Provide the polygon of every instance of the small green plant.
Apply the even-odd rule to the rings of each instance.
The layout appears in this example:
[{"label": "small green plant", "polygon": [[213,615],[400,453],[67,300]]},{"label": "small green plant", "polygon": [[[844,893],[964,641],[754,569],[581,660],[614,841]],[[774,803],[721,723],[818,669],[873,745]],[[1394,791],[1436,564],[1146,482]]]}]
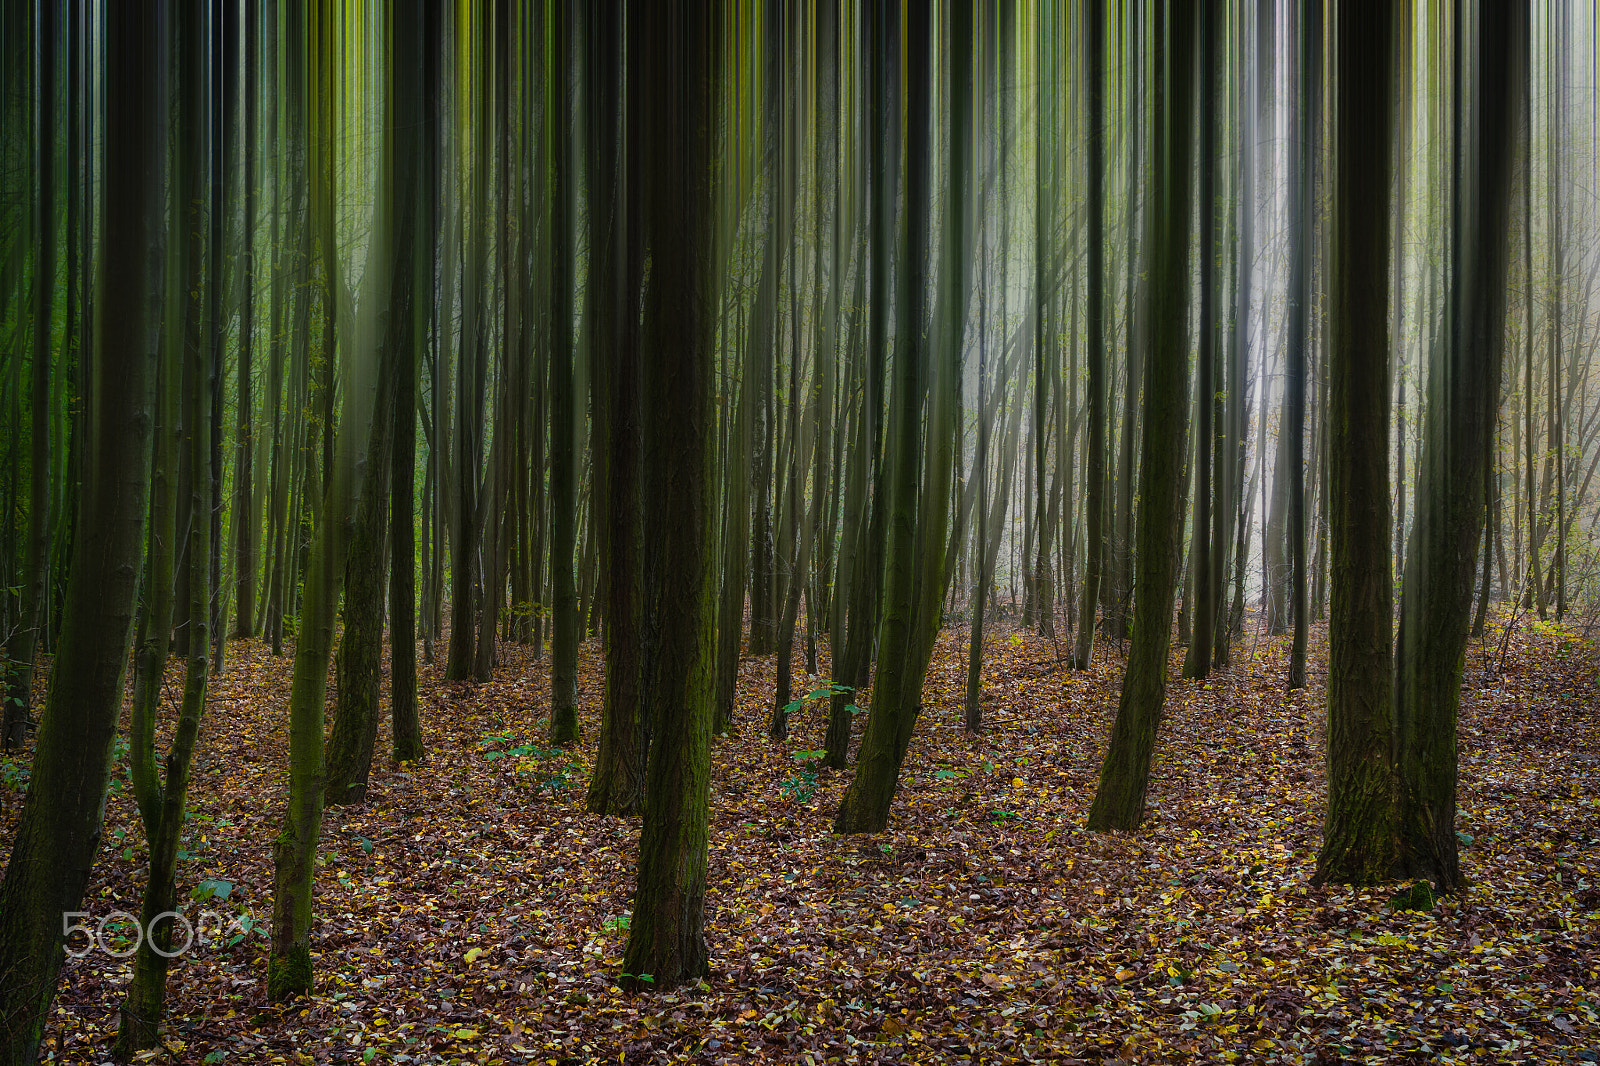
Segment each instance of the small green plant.
[{"label": "small green plant", "polygon": [[622,914],[604,919],[602,923],[602,931],[609,933],[625,933],[631,928],[631,912],[623,912]]},{"label": "small green plant", "polygon": [[31,771],[31,765],[8,758],[0,758],[0,789],[14,791],[20,793],[25,792]]},{"label": "small green plant", "polygon": [[803,805],[809,803],[814,796],[817,788],[817,767],[827,752],[820,750],[807,750],[794,752],[790,757],[799,765],[798,769],[780,784],[780,795]]},{"label": "small green plant", "polygon": [[[785,715],[792,715],[801,709],[806,703],[835,697],[857,691],[852,687],[834,682],[830,682],[787,704],[784,709]],[[861,709],[852,702],[846,709],[853,715],[862,713]]]},{"label": "small green plant", "polygon": [[513,732],[499,731],[486,734],[477,746],[485,761],[514,760],[515,787],[530,788],[536,792],[549,791],[551,798],[570,787],[581,774],[582,766],[576,754],[559,748],[521,741]]}]

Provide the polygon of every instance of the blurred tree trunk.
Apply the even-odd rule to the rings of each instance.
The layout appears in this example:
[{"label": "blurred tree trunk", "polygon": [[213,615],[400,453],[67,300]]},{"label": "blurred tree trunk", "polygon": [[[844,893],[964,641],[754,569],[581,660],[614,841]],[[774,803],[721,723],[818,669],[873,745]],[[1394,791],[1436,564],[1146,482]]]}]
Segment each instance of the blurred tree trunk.
[{"label": "blurred tree trunk", "polygon": [[643,307],[650,353],[648,451],[658,458],[657,475],[645,487],[647,535],[659,540],[664,566],[653,598],[659,613],[657,656],[649,672],[646,698],[655,727],[648,768],[645,813],[639,847],[638,879],[623,969],[625,983],[636,987],[649,976],[655,989],[670,988],[708,973],[704,928],[715,651],[715,542],[713,522],[715,439],[714,283],[711,274],[714,221],[713,140],[718,29],[714,15],[689,0],[665,0],[630,11],[639,32],[628,37],[656,43],[630,59],[630,144],[645,147],[650,181],[642,191],[652,268]]},{"label": "blurred tree trunk", "polygon": [[162,233],[164,87],[170,52],[159,31],[161,6],[151,0],[130,0],[107,8],[100,30],[105,41],[103,163],[118,180],[99,183],[101,272],[92,379],[95,383],[62,633],[33,759],[31,780],[0,891],[0,1035],[0,1060],[19,1063],[35,1061],[64,957],[62,915],[80,906],[99,843],[103,808],[129,650],[146,516],[165,243]]},{"label": "blurred tree trunk", "polygon": [[1096,630],[1096,615],[1105,566],[1107,394],[1106,365],[1108,344],[1105,316],[1106,269],[1104,259],[1106,207],[1105,203],[1106,123],[1105,15],[1103,3],[1093,0],[1087,11],[1088,94],[1087,183],[1088,234],[1087,238],[1086,379],[1088,416],[1087,467],[1085,482],[1086,560],[1071,667],[1079,671],[1091,668]]},{"label": "blurred tree trunk", "polygon": [[56,60],[60,11],[57,3],[36,4],[35,164],[33,236],[35,240],[33,280],[32,351],[29,378],[29,422],[28,497],[24,561],[21,576],[20,611],[5,645],[8,684],[0,736],[6,749],[20,748],[25,743],[36,657],[45,625],[51,532],[51,391],[56,260],[55,221]]},{"label": "blurred tree trunk", "polygon": [[1116,718],[1087,824],[1092,831],[1133,830],[1142,821],[1151,759],[1164,702],[1174,596],[1180,562],[1187,448],[1190,243],[1194,49],[1191,45],[1196,16],[1207,21],[1216,17],[1208,0],[1199,4],[1177,3],[1156,12],[1152,33],[1152,105],[1153,167],[1150,274],[1143,311],[1147,324],[1144,357],[1144,397],[1136,555],[1137,596],[1132,641]]},{"label": "blurred tree trunk", "polygon": [[1456,64],[1460,156],[1455,169],[1455,201],[1448,344],[1437,349],[1429,383],[1418,491],[1418,513],[1407,558],[1396,650],[1395,730],[1399,789],[1399,849],[1392,875],[1430,878],[1441,893],[1462,887],[1456,828],[1457,714],[1479,539],[1485,525],[1488,448],[1499,407],[1499,385],[1503,359],[1511,183],[1528,41],[1528,5],[1509,2],[1480,9],[1470,73]]}]

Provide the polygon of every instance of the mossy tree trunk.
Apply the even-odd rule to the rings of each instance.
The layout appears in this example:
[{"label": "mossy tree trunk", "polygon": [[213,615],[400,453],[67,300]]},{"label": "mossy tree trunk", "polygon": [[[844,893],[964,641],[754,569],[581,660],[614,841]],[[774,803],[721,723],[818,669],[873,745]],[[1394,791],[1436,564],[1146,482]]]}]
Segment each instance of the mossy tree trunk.
[{"label": "mossy tree trunk", "polygon": [[108,7],[101,28],[105,41],[103,163],[118,180],[100,183],[100,266],[91,405],[61,637],[32,763],[32,772],[0,894],[0,1063],[34,1062],[63,961],[63,916],[80,908],[100,838],[103,808],[130,644],[146,518],[165,243],[161,231],[164,154],[157,136],[167,102],[161,90],[169,56],[154,0],[131,0]]},{"label": "mossy tree trunk", "polygon": [[1470,118],[1461,118],[1463,150],[1456,172],[1449,343],[1438,348],[1429,381],[1413,540],[1408,550],[1396,653],[1395,729],[1399,791],[1397,876],[1429,878],[1440,892],[1455,892],[1462,884],[1456,831],[1457,715],[1479,541],[1486,514],[1485,472],[1498,409],[1505,333],[1509,206],[1528,41],[1528,6],[1521,2],[1482,7],[1475,33],[1475,61],[1458,76],[1458,100],[1471,93]]},{"label": "mossy tree trunk", "polygon": [[[906,21],[906,187],[896,304],[896,345],[892,399],[883,606],[871,713],[858,755],[856,773],[843,797],[833,826],[836,833],[880,832],[886,827],[900,771],[919,714],[925,673],[939,626],[945,579],[944,562],[954,470],[954,423],[966,305],[967,276],[965,180],[970,167],[972,79],[971,49],[952,46],[952,109],[946,218],[940,259],[946,296],[934,338],[922,336],[925,295],[923,234],[929,209],[932,16],[926,8],[913,6]],[[972,39],[971,6],[960,2],[951,8],[950,42]]]},{"label": "mossy tree trunk", "polygon": [[[1116,717],[1087,824],[1092,831],[1135,830],[1143,818],[1151,758],[1164,702],[1174,599],[1180,563],[1188,419],[1189,268],[1194,50],[1192,43],[1197,4],[1177,3],[1156,11],[1152,34],[1152,131],[1154,138],[1150,273],[1145,302],[1144,403],[1139,471],[1139,512],[1136,537],[1134,631]],[[1201,0],[1199,18],[1216,17],[1208,2]]]},{"label": "mossy tree trunk", "polygon": [[716,54],[721,29],[711,11],[691,0],[664,0],[631,11],[639,32],[628,37],[656,43],[631,60],[629,126],[646,145],[651,179],[642,193],[652,267],[645,302],[650,408],[647,443],[659,471],[646,488],[647,529],[669,563],[657,574],[658,652],[649,675],[648,699],[655,728],[647,776],[647,800],[639,848],[638,878],[623,971],[634,986],[650,974],[655,988],[668,988],[703,975],[709,970],[703,918],[707,870],[711,732],[714,694],[716,565],[713,517],[715,441],[714,282],[710,271],[715,214],[712,174]]}]

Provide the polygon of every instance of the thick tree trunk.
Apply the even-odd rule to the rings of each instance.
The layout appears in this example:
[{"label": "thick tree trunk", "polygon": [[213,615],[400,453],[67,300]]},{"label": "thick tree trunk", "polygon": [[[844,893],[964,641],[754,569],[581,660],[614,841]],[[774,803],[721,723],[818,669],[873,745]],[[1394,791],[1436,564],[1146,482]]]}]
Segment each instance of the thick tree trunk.
[{"label": "thick tree trunk", "polygon": [[1454,892],[1462,886],[1456,830],[1457,714],[1479,540],[1485,525],[1487,450],[1499,406],[1499,383],[1503,357],[1511,179],[1528,37],[1528,6],[1520,2],[1482,8],[1475,36],[1476,54],[1471,73],[1472,105],[1456,174],[1456,212],[1450,302],[1451,340],[1430,377],[1414,539],[1409,551],[1396,650],[1395,728],[1399,793],[1399,847],[1393,874],[1430,878],[1440,892]]},{"label": "thick tree trunk", "polygon": [[1328,806],[1314,881],[1363,884],[1386,878],[1395,853],[1395,804],[1392,765],[1392,629],[1391,512],[1389,483],[1390,357],[1388,326],[1390,211],[1373,206],[1387,204],[1391,189],[1391,129],[1393,114],[1392,0],[1369,0],[1337,7],[1334,54],[1337,58],[1330,338],[1329,434],[1330,606],[1328,688]]},{"label": "thick tree trunk", "polygon": [[103,26],[105,107],[104,166],[118,180],[99,184],[101,273],[93,377],[95,386],[61,640],[32,763],[32,776],[0,892],[0,1033],[0,1062],[34,1062],[63,961],[63,917],[80,907],[100,838],[103,806],[129,650],[146,516],[164,249],[160,225],[163,159],[159,139],[168,51],[159,31],[158,5],[150,0],[128,0],[107,9]]},{"label": "thick tree trunk", "polygon": [[646,211],[652,266],[645,307],[651,372],[650,450],[659,458],[659,476],[647,487],[648,529],[671,564],[662,568],[655,600],[659,611],[659,651],[650,674],[648,699],[656,727],[647,776],[647,801],[640,841],[638,878],[623,972],[630,986],[651,978],[654,989],[670,988],[708,971],[704,921],[707,862],[715,618],[713,507],[715,361],[713,342],[715,285],[712,278],[714,85],[718,32],[715,17],[690,0],[668,0],[637,11],[641,39],[657,43],[635,59],[639,76],[628,80],[636,97],[629,108],[650,147]]}]

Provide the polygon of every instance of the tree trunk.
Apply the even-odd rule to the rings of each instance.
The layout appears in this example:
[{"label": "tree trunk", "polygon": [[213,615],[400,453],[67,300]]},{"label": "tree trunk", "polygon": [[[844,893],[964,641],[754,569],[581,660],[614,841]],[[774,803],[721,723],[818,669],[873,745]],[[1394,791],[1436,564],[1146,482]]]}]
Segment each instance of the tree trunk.
[{"label": "tree trunk", "polygon": [[[1457,168],[1449,319],[1453,335],[1430,376],[1413,540],[1408,556],[1396,650],[1395,730],[1399,789],[1399,848],[1393,875],[1430,878],[1440,892],[1454,892],[1462,886],[1456,830],[1457,713],[1479,539],[1485,525],[1487,449],[1499,407],[1499,384],[1503,357],[1511,179],[1528,37],[1527,4],[1492,5],[1479,11],[1471,89],[1470,131],[1460,131],[1462,148]],[[1457,101],[1467,76],[1457,61]]]},{"label": "tree trunk", "polygon": [[[159,923],[159,918],[177,907],[176,869],[191,766],[205,704],[208,676],[210,600],[211,474],[211,376],[215,369],[206,349],[198,347],[185,352],[185,445],[190,465],[188,551],[191,637],[182,705],[165,765],[165,780],[157,785],[153,775],[155,762],[153,718],[146,720],[137,740],[148,747],[129,756],[151,767],[137,794],[149,848],[147,873],[139,924],[148,934],[139,942],[132,979],[121,1009],[115,1052],[122,1061],[158,1043],[176,922]],[[203,74],[204,52],[195,40],[204,26],[204,11],[195,9],[180,16],[178,39],[180,55],[197,57],[192,66],[183,63],[181,91],[187,99],[179,109],[184,118],[203,115],[209,86]],[[214,269],[207,285],[206,299],[220,299]],[[205,143],[201,131],[190,129],[186,135]]]},{"label": "tree trunk", "polygon": [[1136,555],[1137,589],[1132,642],[1116,718],[1087,825],[1092,831],[1133,830],[1142,821],[1151,759],[1164,701],[1174,595],[1181,552],[1188,396],[1190,192],[1194,51],[1190,44],[1196,14],[1207,22],[1216,17],[1208,0],[1199,4],[1177,3],[1156,12],[1153,33],[1152,129],[1154,144],[1150,274],[1144,310],[1148,341],[1144,356],[1144,401]]},{"label": "tree trunk", "polygon": [[[886,827],[898,777],[920,709],[923,683],[940,619],[953,459],[955,398],[959,387],[960,346],[965,324],[965,298],[947,299],[935,342],[930,345],[921,337],[924,301],[923,232],[928,211],[931,73],[931,12],[918,7],[910,12],[907,41],[907,184],[897,300],[895,372],[884,601],[872,709],[859,752],[855,777],[842,798],[834,832],[880,832]],[[971,52],[953,47],[949,190],[941,261],[946,292],[966,294],[965,211],[971,135]],[[960,3],[952,10],[951,41],[965,41],[971,38],[971,7]],[[926,428],[922,416],[924,393],[928,397]]]},{"label": "tree trunk", "polygon": [[656,727],[647,776],[647,801],[639,848],[638,879],[623,969],[626,983],[636,986],[648,976],[656,989],[671,988],[708,971],[704,918],[707,863],[715,618],[713,504],[715,363],[713,358],[714,292],[710,257],[715,216],[711,167],[717,28],[715,16],[688,0],[666,0],[633,13],[640,21],[638,39],[656,42],[635,59],[640,77],[630,77],[630,110],[650,151],[645,202],[652,266],[645,307],[651,361],[649,446],[661,473],[646,490],[649,535],[659,539],[664,560],[655,601],[660,614],[658,655],[650,674],[648,700]]},{"label": "tree trunk", "polygon": [[25,558],[21,579],[20,613],[5,647],[8,686],[0,738],[7,750],[23,747],[26,738],[36,657],[45,625],[51,530],[51,423],[54,415],[50,404],[55,263],[55,180],[54,175],[56,63],[59,9],[56,3],[43,3],[36,6],[37,59],[38,63],[35,155],[36,171],[34,235],[36,239],[33,279],[32,354],[29,379],[29,483]]},{"label": "tree trunk", "polygon": [[1207,16],[1203,26],[1199,91],[1199,196],[1200,302],[1194,466],[1195,496],[1191,546],[1193,603],[1183,676],[1200,680],[1209,676],[1213,651],[1216,596],[1214,554],[1218,549],[1211,539],[1214,483],[1213,458],[1214,417],[1217,409],[1215,374],[1217,345],[1216,314],[1216,284],[1220,258],[1215,236],[1215,138],[1216,60],[1215,21]]},{"label": "tree trunk", "polygon": [[1314,882],[1364,884],[1386,878],[1395,853],[1395,814],[1392,763],[1392,621],[1391,522],[1389,479],[1390,361],[1388,326],[1390,211],[1373,207],[1387,204],[1391,189],[1391,129],[1393,109],[1392,0],[1369,0],[1337,7],[1335,33],[1334,185],[1330,339],[1329,436],[1330,607],[1328,687],[1328,805]]},{"label": "tree trunk", "polygon": [[[604,355],[613,377],[604,395],[609,498],[605,512],[607,557],[605,628],[606,672],[599,750],[585,802],[589,813],[633,815],[643,808],[648,742],[644,723],[642,638],[645,606],[643,571],[641,400],[639,329],[631,293],[637,293],[642,279],[642,251],[637,210],[640,183],[631,179],[640,154],[622,142],[621,56],[618,42],[624,19],[623,5],[612,0],[586,6],[584,29],[588,56],[589,177],[602,210],[589,212],[591,268],[588,296],[593,323],[610,322],[596,330],[592,344],[607,336],[615,350]],[[743,611],[742,584],[733,651],[736,656]]]},{"label": "tree trunk", "polygon": [[100,183],[101,327],[95,330],[93,403],[60,645],[32,762],[32,775],[0,893],[0,1023],[0,1060],[33,1062],[53,1000],[63,957],[63,916],[80,907],[100,838],[103,804],[127,664],[146,514],[164,253],[160,219],[164,153],[156,136],[167,103],[160,91],[170,54],[160,32],[157,3],[130,0],[107,8],[102,25],[105,45],[103,161],[117,180]]},{"label": "tree trunk", "polygon": [[552,532],[550,553],[553,593],[551,744],[566,745],[576,740],[580,730],[577,712],[577,656],[580,639],[580,623],[575,572],[577,521],[576,391],[574,377],[574,348],[571,337],[573,197],[571,187],[568,69],[563,59],[569,49],[568,19],[570,14],[566,0],[554,0],[550,24],[554,60],[551,65],[546,119],[551,125],[551,161],[550,398],[550,480]]},{"label": "tree trunk", "polygon": [[1105,295],[1107,275],[1104,260],[1105,224],[1106,211],[1104,185],[1106,124],[1105,115],[1105,15],[1102,4],[1091,2],[1087,16],[1089,124],[1087,151],[1087,187],[1088,203],[1086,340],[1088,428],[1086,488],[1086,560],[1071,667],[1081,671],[1091,668],[1096,629],[1096,615],[1105,566],[1106,456],[1107,412]]}]

